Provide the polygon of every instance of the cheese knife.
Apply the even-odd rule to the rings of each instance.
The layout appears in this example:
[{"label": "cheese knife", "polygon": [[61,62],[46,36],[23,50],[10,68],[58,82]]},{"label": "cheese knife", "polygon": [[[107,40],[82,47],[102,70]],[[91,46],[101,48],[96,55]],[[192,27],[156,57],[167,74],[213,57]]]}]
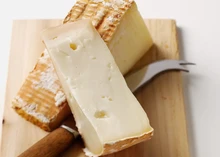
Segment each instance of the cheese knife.
[{"label": "cheese knife", "polygon": [[[65,120],[61,126],[43,138],[21,154],[17,157],[57,157],[63,152],[72,144],[77,141],[81,137],[80,136],[75,125],[75,122],[72,115]],[[139,70],[125,77],[125,79],[129,88],[133,93],[136,91],[148,82],[153,78],[162,72],[166,71],[175,70],[190,72],[183,66],[186,65],[195,65],[194,63],[190,63],[185,61],[177,60],[161,60],[163,61],[158,61],[150,64],[150,65],[145,66]]]}]

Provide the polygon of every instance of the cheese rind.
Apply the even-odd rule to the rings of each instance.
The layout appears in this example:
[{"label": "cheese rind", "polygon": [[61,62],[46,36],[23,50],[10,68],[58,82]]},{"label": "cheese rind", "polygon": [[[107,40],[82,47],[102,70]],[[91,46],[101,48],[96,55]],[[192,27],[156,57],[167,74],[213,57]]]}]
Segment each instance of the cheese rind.
[{"label": "cheese rind", "polygon": [[45,50],[42,56],[39,58],[37,63],[33,70],[30,72],[16,96],[12,101],[12,108],[20,115],[27,120],[34,124],[38,126],[42,129],[46,131],[51,131],[57,128],[67,116],[71,114],[71,112],[68,106],[65,95],[64,96],[63,90],[60,83],[55,71],[51,60],[47,51]]},{"label": "cheese rind", "polygon": [[76,22],[62,25],[62,26],[51,28],[43,32],[43,40],[48,50],[67,98],[70,107],[74,115],[78,129],[84,140],[87,149],[94,155],[102,155],[112,153],[121,150],[150,138],[153,130],[149,123],[147,115],[135,97],[129,89],[112,55],[107,46],[93,26],[90,20],[80,20]]}]

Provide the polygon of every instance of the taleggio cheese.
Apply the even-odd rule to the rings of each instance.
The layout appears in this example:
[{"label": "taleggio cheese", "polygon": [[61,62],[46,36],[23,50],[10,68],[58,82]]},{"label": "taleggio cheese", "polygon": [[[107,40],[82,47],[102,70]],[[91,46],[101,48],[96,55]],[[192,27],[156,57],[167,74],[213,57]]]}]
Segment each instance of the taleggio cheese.
[{"label": "taleggio cheese", "polygon": [[[62,23],[68,23],[83,19],[90,19],[93,25],[107,45],[111,52],[121,72],[125,75],[150,48],[153,43],[149,32],[138,10],[136,3],[132,0],[77,0]],[[51,131],[59,127],[62,121],[66,119],[71,112],[68,106],[66,97],[64,93],[50,58],[46,50],[39,59],[35,67],[29,74],[16,96],[12,101],[13,107],[17,113],[27,120],[47,131]]]},{"label": "taleggio cheese", "polygon": [[85,143],[85,151],[87,156],[98,156],[116,152],[151,138],[153,130],[149,123],[147,115],[135,97],[127,86],[124,78],[115,62],[113,57],[107,46],[89,20],[79,20],[79,21],[48,29],[43,32],[43,40],[45,44],[56,70],[60,81],[66,95],[68,103],[75,118],[78,129]]},{"label": "taleggio cheese", "polygon": [[69,13],[65,18],[64,23],[71,22],[81,19],[88,19],[92,20],[92,23],[106,43],[112,54],[122,74],[126,74],[141,58],[145,53],[149,50],[153,43],[152,39],[144,21],[139,12],[136,4],[134,0],[77,0],[75,5],[74,5]]}]

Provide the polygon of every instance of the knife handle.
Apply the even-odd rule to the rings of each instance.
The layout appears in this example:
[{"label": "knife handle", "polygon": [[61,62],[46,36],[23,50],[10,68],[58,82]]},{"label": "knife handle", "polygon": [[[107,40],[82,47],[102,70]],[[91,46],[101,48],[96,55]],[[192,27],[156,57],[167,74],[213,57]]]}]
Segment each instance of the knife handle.
[{"label": "knife handle", "polygon": [[64,151],[76,140],[77,136],[74,136],[74,134],[61,127],[52,132],[36,143],[27,150],[18,156],[19,157],[56,157],[61,153]]}]

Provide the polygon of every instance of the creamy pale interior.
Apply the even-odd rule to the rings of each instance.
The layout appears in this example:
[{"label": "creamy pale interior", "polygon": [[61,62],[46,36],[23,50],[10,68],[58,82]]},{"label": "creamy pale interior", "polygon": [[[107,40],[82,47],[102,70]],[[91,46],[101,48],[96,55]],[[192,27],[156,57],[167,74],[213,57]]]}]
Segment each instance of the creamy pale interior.
[{"label": "creamy pale interior", "polygon": [[108,46],[115,59],[116,62],[122,74],[126,74],[143,55],[149,50],[153,43],[152,39],[144,21],[139,12],[135,3],[131,5],[131,7],[125,14],[122,19],[112,39],[108,44]]},{"label": "creamy pale interior", "polygon": [[103,150],[105,144],[113,143],[122,140],[140,136],[148,133],[152,131],[147,115],[135,97],[127,86],[123,76],[115,62],[113,57],[107,46],[89,20],[83,20],[72,23],[69,23],[43,32],[43,39],[54,64],[63,88],[67,97],[68,102],[75,117],[78,129],[83,138],[87,148],[92,154],[98,155],[102,154]]}]

